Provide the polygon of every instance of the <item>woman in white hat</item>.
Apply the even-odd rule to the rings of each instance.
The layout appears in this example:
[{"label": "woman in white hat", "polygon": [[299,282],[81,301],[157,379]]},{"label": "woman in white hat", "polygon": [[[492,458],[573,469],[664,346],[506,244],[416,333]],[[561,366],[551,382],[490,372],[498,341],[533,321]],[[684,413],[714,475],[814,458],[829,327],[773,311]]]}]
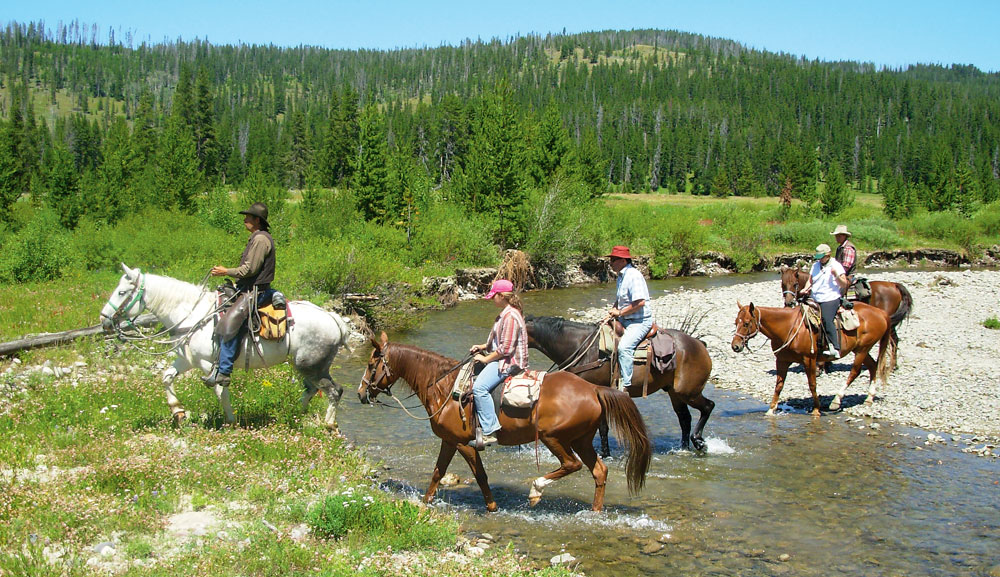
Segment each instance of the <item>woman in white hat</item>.
[{"label": "woman in white hat", "polygon": [[853,282],[856,266],[856,258],[857,252],[855,246],[851,243],[849,239],[852,235],[848,230],[846,225],[839,225],[830,234],[834,236],[838,245],[834,257],[843,267],[850,286]]},{"label": "woman in white hat", "polygon": [[810,278],[799,294],[803,296],[811,293],[812,297],[820,306],[828,345],[824,354],[834,358],[839,357],[840,340],[838,332],[834,323],[835,316],[840,306],[841,293],[847,288],[847,280],[844,268],[837,260],[831,258],[831,247],[825,243],[817,246],[814,256],[815,261],[810,270]]}]

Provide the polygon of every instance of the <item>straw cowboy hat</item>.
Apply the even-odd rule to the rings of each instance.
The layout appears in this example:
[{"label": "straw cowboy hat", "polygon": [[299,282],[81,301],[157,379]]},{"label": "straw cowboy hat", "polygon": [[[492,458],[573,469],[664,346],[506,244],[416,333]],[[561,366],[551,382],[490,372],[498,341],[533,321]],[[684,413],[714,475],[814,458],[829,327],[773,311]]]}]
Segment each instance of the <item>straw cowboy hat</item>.
[{"label": "straw cowboy hat", "polygon": [[815,250],[814,259],[818,260],[822,259],[824,256],[829,255],[831,251],[831,247],[824,243],[817,246]]},{"label": "straw cowboy hat", "polygon": [[847,235],[848,237],[852,236],[852,233],[848,231],[846,225],[838,225],[833,232],[829,233],[834,236],[842,234]]}]

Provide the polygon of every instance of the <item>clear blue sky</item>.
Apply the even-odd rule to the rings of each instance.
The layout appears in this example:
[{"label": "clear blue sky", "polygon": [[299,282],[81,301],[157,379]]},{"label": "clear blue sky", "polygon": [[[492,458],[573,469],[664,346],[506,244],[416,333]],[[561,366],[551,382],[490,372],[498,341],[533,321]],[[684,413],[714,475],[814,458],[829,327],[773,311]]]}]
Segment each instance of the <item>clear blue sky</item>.
[{"label": "clear blue sky", "polygon": [[750,0],[581,0],[569,1],[523,0],[317,0],[276,2],[272,0],[215,1],[211,0],[171,0],[118,2],[109,0],[4,0],[0,20],[24,22],[43,20],[50,29],[73,20],[98,25],[99,40],[106,41],[112,27],[120,42],[130,30],[136,42],[204,38],[215,44],[272,44],[281,46],[314,45],[327,47],[385,49],[456,44],[467,38],[502,39],[519,34],[649,28],[672,29],[735,40],[750,47],[826,60],[852,60],[893,67],[915,63],[972,64],[987,72],[1000,71],[1000,0],[780,0],[772,1]]}]

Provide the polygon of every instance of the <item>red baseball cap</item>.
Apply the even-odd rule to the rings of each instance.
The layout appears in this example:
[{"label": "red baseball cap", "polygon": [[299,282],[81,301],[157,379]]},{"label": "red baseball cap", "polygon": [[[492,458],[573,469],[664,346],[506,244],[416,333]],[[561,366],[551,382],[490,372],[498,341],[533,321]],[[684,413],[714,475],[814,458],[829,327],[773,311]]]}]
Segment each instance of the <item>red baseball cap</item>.
[{"label": "red baseball cap", "polygon": [[515,290],[511,281],[504,279],[499,279],[494,281],[488,293],[484,298],[487,299],[492,299],[497,293],[512,292]]}]

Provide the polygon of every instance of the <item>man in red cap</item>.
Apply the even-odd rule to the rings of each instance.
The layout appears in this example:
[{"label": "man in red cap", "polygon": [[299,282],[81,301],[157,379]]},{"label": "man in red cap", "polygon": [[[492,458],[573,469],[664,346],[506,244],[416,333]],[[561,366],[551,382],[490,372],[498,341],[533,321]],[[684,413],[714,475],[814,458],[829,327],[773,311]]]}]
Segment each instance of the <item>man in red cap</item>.
[{"label": "man in red cap", "polygon": [[632,265],[632,259],[628,247],[619,245],[614,247],[609,255],[612,270],[617,274],[615,303],[609,312],[609,317],[618,319],[624,327],[624,332],[619,342],[618,355],[621,379],[619,387],[623,390],[630,386],[632,377],[635,349],[652,327],[653,319],[652,309],[645,304],[649,298],[648,287],[640,271]]}]

